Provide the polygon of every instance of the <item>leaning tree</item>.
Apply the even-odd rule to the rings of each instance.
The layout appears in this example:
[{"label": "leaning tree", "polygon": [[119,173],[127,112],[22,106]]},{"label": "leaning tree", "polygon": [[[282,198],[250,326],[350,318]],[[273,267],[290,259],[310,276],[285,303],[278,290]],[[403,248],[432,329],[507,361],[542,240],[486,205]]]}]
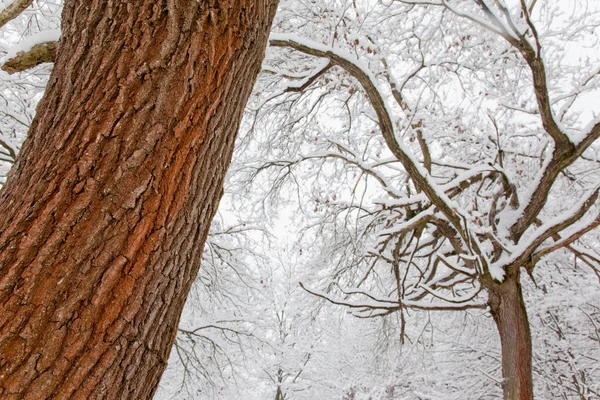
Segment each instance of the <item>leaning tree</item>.
[{"label": "leaning tree", "polygon": [[[203,244],[222,192],[222,182],[229,163],[241,115],[260,67],[277,1],[123,2],[104,0],[95,3],[66,1],[62,14],[62,34],[51,76],[26,141],[0,194],[0,398],[148,398],[154,393],[174,340],[181,310],[189,289],[197,273]],[[20,0],[4,11],[28,5]]]}]

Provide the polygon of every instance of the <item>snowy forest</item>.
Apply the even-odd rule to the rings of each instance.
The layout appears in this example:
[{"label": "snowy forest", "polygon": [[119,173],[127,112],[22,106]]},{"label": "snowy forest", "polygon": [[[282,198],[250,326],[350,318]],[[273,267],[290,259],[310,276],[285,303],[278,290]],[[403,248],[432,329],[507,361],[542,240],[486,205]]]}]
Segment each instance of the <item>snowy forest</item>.
[{"label": "snowy forest", "polygon": [[[155,399],[398,400],[530,399],[600,400],[600,139],[600,1],[593,0],[280,0],[267,43],[266,54],[244,111],[218,209],[203,249],[200,269],[189,294]],[[62,0],[0,0],[0,184],[7,183],[47,86],[61,35]],[[534,394],[526,393],[528,369]]]}]

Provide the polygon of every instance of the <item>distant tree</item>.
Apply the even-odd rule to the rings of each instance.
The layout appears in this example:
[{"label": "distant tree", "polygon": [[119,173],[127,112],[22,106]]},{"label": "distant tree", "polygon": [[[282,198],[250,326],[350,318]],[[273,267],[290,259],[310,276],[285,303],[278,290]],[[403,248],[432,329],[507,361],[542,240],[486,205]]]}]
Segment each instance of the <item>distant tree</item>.
[{"label": "distant tree", "polygon": [[[254,1],[154,2],[65,2],[62,17],[62,36],[50,80],[24,144],[0,193],[0,398],[149,398],[154,394],[174,340],[183,304],[197,272],[204,242],[222,192],[222,185],[243,109],[258,73],[277,0]],[[12,144],[1,143],[12,159]],[[14,6],[29,5],[19,1]]]},{"label": "distant tree", "polygon": [[[406,311],[489,310],[500,335],[504,399],[533,399],[531,328],[522,293],[522,271],[534,277],[541,262],[567,254],[599,275],[600,258],[593,248],[598,243],[596,229],[600,224],[598,138],[600,134],[597,100],[600,84],[597,53],[585,52],[586,46],[596,46],[600,12],[596,4],[572,1],[569,5],[538,1],[444,1],[320,2],[282,11],[270,39],[271,52],[249,111],[254,117],[251,132],[256,138],[243,180],[256,182],[267,198],[288,201],[298,197],[297,222],[306,217],[306,235],[320,250],[321,282],[327,282],[324,291],[305,285],[306,290],[335,304],[350,307],[358,317],[369,318],[399,313],[402,339]],[[582,399],[594,395],[588,390]]]}]

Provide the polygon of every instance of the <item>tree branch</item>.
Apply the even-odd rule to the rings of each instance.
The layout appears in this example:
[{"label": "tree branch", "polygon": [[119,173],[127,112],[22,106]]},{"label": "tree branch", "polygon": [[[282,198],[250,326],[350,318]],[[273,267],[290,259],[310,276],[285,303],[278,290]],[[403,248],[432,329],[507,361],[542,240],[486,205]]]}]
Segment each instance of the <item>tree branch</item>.
[{"label": "tree branch", "polygon": [[317,79],[323,75],[333,66],[329,62],[326,66],[320,69],[315,73],[311,76],[305,78],[303,83],[299,86],[288,86],[283,92],[302,92],[313,84]]},{"label": "tree branch", "polygon": [[591,231],[600,226],[600,214],[595,219],[587,223],[583,224],[572,232],[568,237],[562,238],[557,241],[552,245],[544,248],[539,251],[532,256],[534,264],[546,255],[559,249],[565,247],[567,248],[575,254],[581,257],[580,253],[572,247],[570,245],[574,242],[580,238],[585,234]]},{"label": "tree branch", "polygon": [[[595,189],[581,202],[567,213],[567,215],[554,222],[549,223],[545,226],[541,226],[536,234],[533,238],[529,239],[525,249],[509,259],[500,264],[504,269],[514,267],[518,267],[526,264],[532,261],[532,257],[534,253],[543,242],[549,238],[570,226],[583,217],[596,201],[598,197],[598,189]],[[586,230],[570,242],[565,241],[563,246],[571,243],[584,233],[592,229]]]},{"label": "tree branch", "polygon": [[324,294],[316,292],[306,288],[303,284],[299,282],[300,287],[307,292],[336,305],[340,305],[352,308],[361,308],[360,312],[373,311],[379,311],[379,313],[371,316],[374,317],[385,316],[403,309],[407,309],[433,311],[458,311],[472,309],[485,309],[487,304],[476,303],[466,304],[452,304],[444,305],[435,303],[427,304],[408,302],[404,302],[400,305],[388,306],[378,305],[360,304],[332,299]]},{"label": "tree branch", "polygon": [[14,0],[11,4],[4,9],[0,14],[0,29],[9,22],[17,17],[26,9],[33,3],[33,0]]},{"label": "tree branch", "polygon": [[10,143],[9,141],[6,141],[1,138],[3,137],[0,137],[0,146],[1,146],[7,150],[9,156],[14,160],[16,159],[16,148],[13,148]]},{"label": "tree branch", "polygon": [[415,184],[446,217],[465,240],[465,236],[461,228],[461,220],[457,212],[450,205],[450,201],[441,190],[437,190],[436,185],[427,178],[427,172],[400,144],[396,139],[392,120],[382,95],[377,87],[373,77],[362,68],[357,61],[353,61],[350,55],[346,56],[339,51],[335,51],[318,43],[313,43],[306,40],[292,38],[288,35],[271,34],[270,45],[276,47],[288,47],[309,55],[328,59],[335,65],[339,66],[351,75],[360,83],[377,115],[382,135],[388,147],[392,153],[403,165],[408,174]]},{"label": "tree branch", "polygon": [[9,74],[13,74],[18,72],[22,72],[43,63],[49,62],[51,63],[55,62],[56,58],[57,42],[46,42],[44,43],[36,44],[29,50],[25,52],[20,52],[13,58],[4,63],[1,69]]},{"label": "tree branch", "polygon": [[[557,177],[562,170],[574,162],[579,156],[600,134],[600,126],[595,127],[588,136],[580,144],[581,148],[576,148],[570,139],[559,127],[552,112],[544,63],[542,59],[539,44],[536,39],[536,50],[526,38],[518,32],[511,33],[512,29],[505,25],[487,5],[486,3],[480,0],[473,1],[480,6],[490,22],[485,21],[474,15],[463,13],[456,9],[446,1],[442,0],[438,3],[433,2],[398,0],[404,3],[411,4],[426,4],[444,7],[458,16],[469,20],[503,38],[519,51],[531,70],[535,95],[542,124],[545,130],[554,141],[554,150],[551,160],[540,174],[539,184],[532,193],[530,201],[526,202],[521,214],[509,229],[511,239],[516,243],[524,233],[533,223],[545,205],[550,191]],[[526,17],[528,26],[535,38],[537,34],[527,12]],[[515,26],[509,14],[505,9],[504,15],[510,26]]]}]

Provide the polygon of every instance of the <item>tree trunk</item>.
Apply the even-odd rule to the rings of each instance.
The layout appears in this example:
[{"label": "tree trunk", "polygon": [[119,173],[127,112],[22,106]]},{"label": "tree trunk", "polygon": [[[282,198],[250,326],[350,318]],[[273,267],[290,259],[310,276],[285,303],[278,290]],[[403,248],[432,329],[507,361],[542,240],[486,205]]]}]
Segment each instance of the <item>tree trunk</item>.
[{"label": "tree trunk", "polygon": [[222,185],[244,107],[258,74],[277,0],[123,1],[65,1],[63,32],[53,73],[27,140],[0,195],[0,399],[90,398],[142,399],[151,397],[165,368],[185,298],[198,270],[203,245],[222,192]]},{"label": "tree trunk", "polygon": [[277,386],[277,388],[275,400],[284,400],[284,395],[282,390],[280,386]]},{"label": "tree trunk", "polygon": [[501,339],[502,357],[503,391],[505,400],[533,400],[532,367],[532,348],[530,327],[525,305],[523,301],[520,279],[520,271],[508,274],[506,279],[500,284],[492,284],[488,289],[489,305]]}]

